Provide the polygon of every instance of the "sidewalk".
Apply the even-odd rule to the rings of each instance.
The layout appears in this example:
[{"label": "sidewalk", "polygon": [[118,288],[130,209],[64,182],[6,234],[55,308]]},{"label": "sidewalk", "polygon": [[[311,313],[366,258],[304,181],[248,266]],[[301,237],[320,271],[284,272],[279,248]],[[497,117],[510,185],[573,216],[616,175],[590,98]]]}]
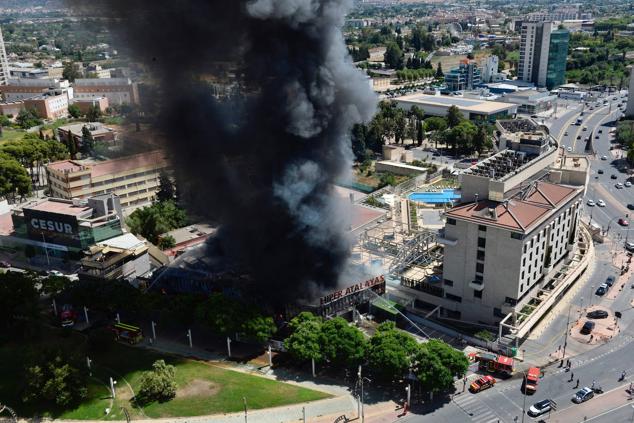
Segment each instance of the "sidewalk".
[{"label": "sidewalk", "polygon": [[628,398],[629,396],[625,390],[629,386],[629,382],[603,394],[598,394],[593,398],[582,404],[573,404],[562,407],[556,412],[552,413],[550,423],[567,422],[582,422],[602,415],[616,408],[632,403]]}]

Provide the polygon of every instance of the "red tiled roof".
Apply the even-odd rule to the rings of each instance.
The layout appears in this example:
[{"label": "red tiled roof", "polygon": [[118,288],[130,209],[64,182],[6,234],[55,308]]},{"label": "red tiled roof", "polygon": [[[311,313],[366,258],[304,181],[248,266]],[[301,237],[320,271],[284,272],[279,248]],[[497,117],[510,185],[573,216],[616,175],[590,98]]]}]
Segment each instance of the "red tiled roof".
[{"label": "red tiled roof", "polygon": [[449,217],[468,220],[485,225],[501,227],[524,232],[537,223],[554,209],[577,194],[579,190],[575,188],[539,181],[527,189],[524,194],[515,196],[508,200],[506,204],[489,200],[481,201],[458,206],[453,208],[445,214]]}]

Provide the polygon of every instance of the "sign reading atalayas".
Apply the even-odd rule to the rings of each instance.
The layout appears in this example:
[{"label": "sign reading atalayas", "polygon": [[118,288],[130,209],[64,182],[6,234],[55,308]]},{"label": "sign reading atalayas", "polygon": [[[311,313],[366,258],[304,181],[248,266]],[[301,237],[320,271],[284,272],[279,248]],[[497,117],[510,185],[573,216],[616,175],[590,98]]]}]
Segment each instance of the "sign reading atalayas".
[{"label": "sign reading atalayas", "polygon": [[325,296],[320,298],[320,305],[323,306],[345,297],[361,291],[363,291],[386,283],[383,275],[371,279],[361,282],[340,290],[336,291]]}]

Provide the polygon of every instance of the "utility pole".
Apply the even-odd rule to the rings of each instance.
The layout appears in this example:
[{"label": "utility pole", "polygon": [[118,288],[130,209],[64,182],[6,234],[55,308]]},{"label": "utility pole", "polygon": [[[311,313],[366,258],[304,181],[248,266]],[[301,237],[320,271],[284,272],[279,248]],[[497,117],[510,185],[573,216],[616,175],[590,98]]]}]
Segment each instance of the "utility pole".
[{"label": "utility pole", "polygon": [[231,342],[232,342],[230,338],[228,336],[227,338],[227,344],[228,358],[231,358]]},{"label": "utility pole", "polygon": [[524,373],[524,382],[523,397],[522,416],[521,422],[524,423],[525,414],[526,414],[525,410],[526,402],[526,384],[527,374],[525,370]]},{"label": "utility pole", "polygon": [[247,402],[246,397],[243,397],[244,409],[244,415],[245,423],[247,423],[248,419],[247,406]]},{"label": "utility pole", "polygon": [[45,238],[43,231],[42,233],[41,233],[44,245],[45,252],[47,261],[47,264],[50,268],[50,261],[49,257],[47,244]]},{"label": "utility pole", "polygon": [[565,332],[565,338],[563,348],[562,361],[565,357],[566,353],[567,341],[569,329],[570,319],[570,315],[572,306],[572,302],[569,306],[568,314],[567,319],[566,327]]},{"label": "utility pole", "polygon": [[193,347],[192,338],[191,329],[188,329],[187,336],[189,343],[189,347],[191,348]]},{"label": "utility pole", "polygon": [[152,338],[156,341],[156,333],[155,329],[156,325],[154,321],[151,321]]}]

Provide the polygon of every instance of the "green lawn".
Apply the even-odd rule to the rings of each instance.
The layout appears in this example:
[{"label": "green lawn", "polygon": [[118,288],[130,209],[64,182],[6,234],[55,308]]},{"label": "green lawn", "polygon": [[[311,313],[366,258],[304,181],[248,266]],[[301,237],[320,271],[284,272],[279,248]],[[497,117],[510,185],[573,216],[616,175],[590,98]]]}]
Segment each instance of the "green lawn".
[{"label": "green lawn", "polygon": [[3,132],[1,137],[0,138],[0,143],[22,139],[26,131],[22,130],[18,130],[9,128],[3,128],[2,130]]},{"label": "green lawn", "polygon": [[[121,407],[126,408],[133,419],[147,417],[151,418],[185,416],[238,412],[243,409],[243,396],[247,399],[249,409],[267,408],[328,398],[329,394],[311,390],[261,377],[231,370],[208,363],[162,355],[146,350],[113,343],[108,347],[90,355],[93,365],[93,377],[89,386],[89,398],[73,410],[51,410],[43,414],[53,417],[65,419],[97,419],[118,420],[125,419]],[[138,384],[142,371],[150,369],[153,362],[161,358],[175,366],[178,389],[176,398],[166,403],[152,403],[142,410],[134,408],[130,401],[133,395],[131,389],[138,392]],[[21,379],[26,357],[40,346],[25,347],[14,345],[0,348],[0,398],[23,416],[31,416],[38,411],[21,403],[18,385]],[[77,349],[82,350],[84,341],[80,335],[73,335],[67,338],[55,336],[42,341],[48,347],[58,344],[77,345]],[[117,397],[113,403],[109,393],[108,382],[111,375],[117,382]],[[104,409],[112,407],[112,412],[106,417]]]}]

